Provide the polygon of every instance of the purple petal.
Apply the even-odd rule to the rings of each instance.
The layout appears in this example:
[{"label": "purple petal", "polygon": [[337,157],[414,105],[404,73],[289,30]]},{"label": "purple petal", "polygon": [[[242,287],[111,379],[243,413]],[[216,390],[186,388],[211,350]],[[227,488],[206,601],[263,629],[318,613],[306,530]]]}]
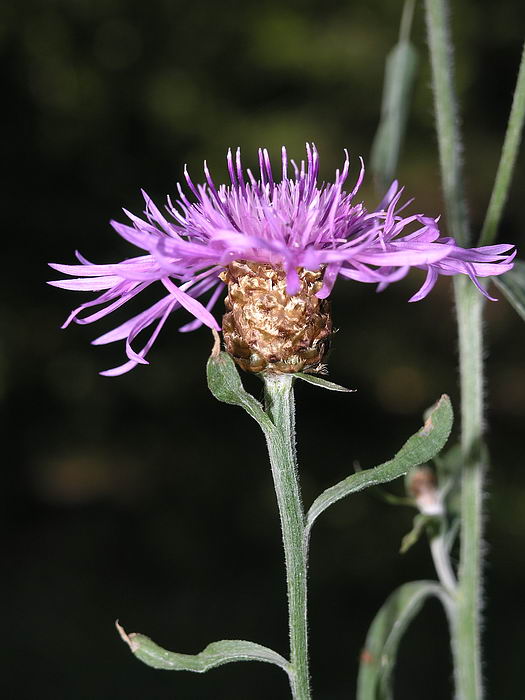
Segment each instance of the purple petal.
[{"label": "purple petal", "polygon": [[380,268],[377,270],[372,269],[364,265],[359,264],[358,268],[341,267],[340,274],[343,276],[360,282],[369,283],[378,283],[382,285],[397,281],[405,277],[410,268],[409,266],[391,268],[391,267]]},{"label": "purple petal", "polygon": [[333,288],[333,286],[336,280],[341,267],[341,263],[333,263],[328,265],[325,271],[323,278],[323,285],[321,289],[317,292],[316,296],[321,299],[327,298],[330,294]]},{"label": "purple petal", "polygon": [[[213,309],[225,286],[223,283],[219,283],[213,293],[210,299],[206,305],[206,308],[209,312]],[[202,321],[199,319],[195,319],[194,321],[190,322],[179,328],[179,331],[183,333],[194,331],[203,325]]]},{"label": "purple petal", "polygon": [[129,361],[115,368],[99,372],[100,375],[110,377],[120,376],[123,374],[128,372],[136,367],[138,363],[133,361]]},{"label": "purple petal", "polygon": [[168,290],[179,303],[182,306],[209,327],[218,331],[220,330],[220,327],[215,319],[209,311],[198,301],[174,285],[169,278],[163,278],[161,281]]},{"label": "purple petal", "polygon": [[[147,283],[140,284],[136,282],[122,282],[93,300],[86,302],[73,310],[61,328],[67,327],[73,321],[80,325],[85,325],[100,319],[118,308],[147,287]],[[79,314],[86,309],[101,305],[102,304],[108,304],[95,313],[79,319]]]},{"label": "purple petal", "polygon": [[134,327],[141,324],[145,319],[149,319],[149,323],[154,322],[164,311],[171,299],[171,295],[167,295],[147,309],[121,324],[116,328],[98,337],[92,341],[92,345],[103,345],[118,341],[128,337]]},{"label": "purple petal", "polygon": [[387,252],[379,251],[371,251],[368,253],[360,253],[355,257],[358,261],[376,265],[394,265],[398,266],[407,265],[411,266],[415,265],[430,264],[438,261],[447,256],[454,246],[438,244],[422,244],[412,243],[405,247],[400,243],[395,243],[397,250]]},{"label": "purple petal", "polygon": [[111,288],[123,281],[121,277],[113,276],[103,276],[92,280],[82,278],[78,278],[71,280],[62,280],[48,281],[47,283],[52,286],[65,289],[79,291],[98,291]]},{"label": "purple petal", "polygon": [[299,292],[301,285],[299,277],[296,268],[292,265],[287,265],[285,269],[286,269],[286,291],[289,296],[294,296]]},{"label": "purple petal", "polygon": [[426,279],[421,287],[409,300],[409,302],[415,302],[420,300],[427,296],[433,288],[438,278],[438,272],[433,267],[429,267],[427,273]]},{"label": "purple petal", "polygon": [[131,344],[141,331],[151,324],[151,319],[145,318],[132,329],[126,341],[126,353],[130,360],[135,361],[141,364],[149,364],[145,356],[156,340],[168,317],[172,311],[177,302],[172,299],[166,306],[161,317],[144,347],[137,353],[132,349]]}]

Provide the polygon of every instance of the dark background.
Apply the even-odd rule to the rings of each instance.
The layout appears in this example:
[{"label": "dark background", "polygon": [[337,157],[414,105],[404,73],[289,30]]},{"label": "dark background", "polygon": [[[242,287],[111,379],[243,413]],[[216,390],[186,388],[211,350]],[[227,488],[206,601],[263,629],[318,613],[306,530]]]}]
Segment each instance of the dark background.
[{"label": "dark background", "polygon": [[[169,649],[191,653],[220,638],[247,638],[287,653],[285,592],[277,513],[263,442],[256,425],[237,408],[218,404],[207,391],[204,368],[212,340],[207,330],[179,336],[185,312],[170,321],[150,355],[151,365],[114,380],[96,374],[124,358],[123,345],[92,348],[88,342],[117,321],[59,331],[60,323],[82,295],[46,287],[47,261],[72,262],[75,248],[98,263],[136,254],[107,225],[111,217],[123,219],[121,205],[140,213],[142,186],[160,203],[181,177],[185,161],[198,181],[205,156],[221,182],[227,146],[241,145],[246,163],[254,165],[257,146],[265,144],[276,158],[282,143],[299,159],[307,139],[318,143],[323,177],[330,179],[346,148],[368,159],[379,113],[384,57],[396,40],[401,3],[387,1],[286,0],[184,2],[116,0],[4,0],[0,7],[3,86],[4,239],[10,245],[3,269],[1,392],[6,409],[2,509],[7,518],[3,531],[2,694],[8,700],[143,698],[288,698],[286,675],[267,664],[234,664],[203,675],[156,672],[134,660],[113,629],[117,616],[128,631],[141,630]],[[369,467],[390,457],[420,424],[421,412],[445,391],[458,407],[456,344],[450,282],[445,279],[423,303],[406,304],[423,275],[417,271],[379,296],[371,286],[339,281],[332,298],[337,333],[330,360],[331,378],[359,390],[353,395],[331,394],[303,384],[297,388],[299,453],[305,502],[351,471],[354,459]],[[389,592],[404,581],[434,576],[426,547],[421,542],[403,557],[397,552],[414,512],[389,506],[364,493],[334,507],[316,525],[311,548],[311,652],[314,689],[319,700],[353,698],[358,658],[368,624]],[[485,674],[490,698],[516,698],[522,685],[525,613],[521,605],[525,580],[525,479],[522,456],[525,403],[524,326],[505,301],[487,305],[487,379],[489,438],[493,459],[487,494]],[[516,0],[470,1],[456,4],[453,15],[470,206],[475,227],[479,230],[490,192],[514,85],[525,23],[525,6]],[[412,32],[422,60],[399,175],[420,211],[436,216],[442,209],[424,28],[420,8]],[[431,603],[410,629],[401,647],[395,690],[402,700],[442,700],[452,696],[447,630],[439,606]],[[521,158],[499,239],[523,246],[525,177]],[[369,176],[361,194],[371,207],[378,201]],[[247,384],[259,396],[258,379]]]}]

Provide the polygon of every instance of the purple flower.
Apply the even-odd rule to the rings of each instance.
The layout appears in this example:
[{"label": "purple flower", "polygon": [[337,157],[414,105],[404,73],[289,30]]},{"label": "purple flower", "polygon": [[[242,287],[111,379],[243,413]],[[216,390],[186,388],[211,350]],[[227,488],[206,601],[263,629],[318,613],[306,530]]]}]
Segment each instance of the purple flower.
[{"label": "purple flower", "polygon": [[[334,184],[318,183],[319,158],[316,147],[306,144],[306,160],[299,165],[290,160],[283,146],[280,178],[274,178],[267,150],[259,150],[260,175],[258,180],[249,169],[243,170],[239,148],[234,158],[229,150],[227,160],[231,184],[216,187],[205,162],[204,169],[206,184],[195,185],[185,168],[185,179],[195,201],[191,201],[178,184],[178,199],[174,202],[168,197],[165,213],[161,212],[145,192],[145,220],[124,210],[132,225],[111,221],[112,226],[122,237],[146,253],[115,264],[94,265],[77,253],[80,264],[71,265],[51,264],[53,268],[74,278],[49,283],[65,289],[102,292],[99,296],[81,305],[72,312],[63,327],[74,321],[80,324],[92,323],[122,306],[153,283],[161,283],[165,294],[152,306],[92,342],[97,346],[125,339],[128,362],[101,374],[114,377],[147,362],[145,358],[171,312],[183,306],[196,318],[179,329],[184,333],[203,325],[219,330],[219,326],[211,312],[225,287],[218,275],[232,262],[242,260],[272,264],[285,270],[288,295],[294,295],[300,286],[297,269],[324,270],[323,286],[316,296],[324,298],[329,295],[338,275],[361,282],[377,283],[379,291],[404,277],[411,267],[419,267],[427,272],[423,285],[409,301],[421,300],[430,292],[439,275],[467,274],[484,295],[491,298],[476,278],[502,274],[511,269],[515,252],[512,245],[505,244],[466,249],[459,247],[454,240],[440,235],[438,220],[419,214],[407,216],[403,212],[411,201],[401,204],[403,190],[394,182],[377,208],[369,213],[363,204],[354,201],[364,176],[363,161],[356,184],[348,191],[343,189],[349,170],[348,152],[341,172],[337,170]],[[140,350],[133,350],[132,345],[138,334],[154,325],[153,330]]]}]

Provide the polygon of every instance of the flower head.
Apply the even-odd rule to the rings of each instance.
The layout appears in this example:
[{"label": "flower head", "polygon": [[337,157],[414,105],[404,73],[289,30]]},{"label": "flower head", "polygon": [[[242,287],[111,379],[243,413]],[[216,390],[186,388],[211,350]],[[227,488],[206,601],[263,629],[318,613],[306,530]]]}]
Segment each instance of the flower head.
[{"label": "flower head", "polygon": [[[116,310],[153,283],[160,283],[165,294],[152,306],[92,342],[99,345],[125,339],[128,362],[101,374],[116,376],[147,362],[146,356],[171,312],[183,306],[196,318],[179,329],[183,332],[193,330],[204,324],[218,331],[220,327],[211,312],[226,285],[237,276],[230,274],[234,263],[254,263],[275,269],[284,281],[285,297],[298,297],[305,286],[305,271],[320,272],[313,294],[320,300],[328,298],[338,276],[361,282],[377,283],[379,291],[404,277],[412,266],[426,270],[425,282],[409,301],[421,300],[430,292],[439,275],[467,274],[486,297],[491,298],[476,278],[502,274],[512,268],[513,245],[503,244],[470,249],[460,248],[453,239],[441,236],[436,219],[419,214],[405,215],[409,202],[401,204],[402,190],[395,181],[378,207],[371,212],[355,199],[364,176],[363,161],[355,184],[344,190],[349,172],[349,154],[331,184],[318,182],[319,159],[316,147],[306,144],[306,160],[299,165],[290,160],[283,146],[279,177],[273,172],[267,150],[259,150],[259,178],[243,167],[239,151],[227,155],[230,184],[217,187],[204,163],[205,184],[195,185],[185,168],[184,172],[191,199],[178,184],[178,198],[174,203],[169,197],[163,213],[144,192],[144,219],[124,210],[132,225],[111,221],[114,230],[144,253],[115,264],[93,265],[77,252],[78,265],[50,264],[55,269],[74,278],[49,283],[66,289],[103,292],[74,310],[65,323],[89,324]],[[134,350],[132,345],[139,333],[155,325],[142,349]],[[324,347],[327,342],[322,332],[316,342]]]}]

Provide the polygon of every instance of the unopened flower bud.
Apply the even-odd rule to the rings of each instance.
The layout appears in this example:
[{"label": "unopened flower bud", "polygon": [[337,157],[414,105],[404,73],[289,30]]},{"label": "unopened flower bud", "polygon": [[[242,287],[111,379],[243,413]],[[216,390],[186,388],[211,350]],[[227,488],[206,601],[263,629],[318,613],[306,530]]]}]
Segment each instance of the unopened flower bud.
[{"label": "unopened flower bud", "polygon": [[308,370],[319,371],[322,367],[322,360],[328,348],[332,329],[329,301],[316,297],[323,284],[323,272],[298,269],[299,289],[295,295],[287,294],[286,276],[282,267],[269,264],[246,261],[231,262],[220,278],[229,286],[225,304],[228,311],[223,318],[223,331],[225,347],[240,367],[249,372],[293,373]]},{"label": "unopened flower bud", "polygon": [[436,476],[433,470],[427,466],[420,466],[410,472],[408,479],[408,490],[409,494],[415,501],[420,512],[426,515],[443,515],[443,504],[441,494],[438,488]]}]

